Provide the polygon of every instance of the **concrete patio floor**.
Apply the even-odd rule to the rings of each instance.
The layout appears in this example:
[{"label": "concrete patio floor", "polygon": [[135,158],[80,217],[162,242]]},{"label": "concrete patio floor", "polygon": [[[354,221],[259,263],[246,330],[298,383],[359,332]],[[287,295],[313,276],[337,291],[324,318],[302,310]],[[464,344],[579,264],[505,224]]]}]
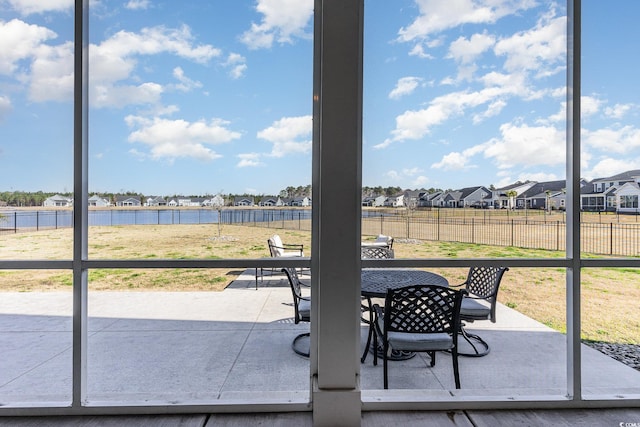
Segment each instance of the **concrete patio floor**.
[{"label": "concrete patio floor", "polygon": [[[173,405],[235,402],[248,399],[261,402],[307,402],[309,398],[309,362],[291,351],[291,341],[299,332],[308,330],[308,324],[293,325],[290,289],[283,275],[266,276],[256,291],[253,270],[248,270],[223,292],[91,292],[89,298],[88,405],[124,403]],[[492,352],[483,358],[460,358],[461,389],[455,391],[450,356],[444,353],[438,355],[436,366],[431,369],[427,356],[420,354],[410,360],[390,363],[390,391],[382,391],[382,365],[373,366],[371,354],[361,366],[362,399],[366,403],[385,398],[412,400],[450,400],[452,395],[473,398],[555,396],[561,399],[566,393],[565,336],[507,307],[499,306],[496,324],[479,322],[470,326],[491,344]],[[0,375],[0,406],[65,405],[71,401],[71,328],[72,294],[52,293],[3,293],[0,299],[0,349],[2,356]],[[583,384],[585,397],[620,396],[637,398],[640,394],[640,372],[583,345]],[[367,328],[363,325],[362,342],[364,346]]]}]

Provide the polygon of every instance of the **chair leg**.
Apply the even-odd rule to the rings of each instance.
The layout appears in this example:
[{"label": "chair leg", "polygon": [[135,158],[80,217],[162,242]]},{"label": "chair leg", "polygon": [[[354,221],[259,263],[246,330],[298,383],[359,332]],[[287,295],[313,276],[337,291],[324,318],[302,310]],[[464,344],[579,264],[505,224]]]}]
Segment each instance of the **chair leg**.
[{"label": "chair leg", "polygon": [[454,377],[456,389],[460,389],[459,367],[458,364],[458,354],[457,349],[455,346],[452,350],[452,357],[453,365]]},{"label": "chair leg", "polygon": [[[369,315],[368,323],[369,325],[368,335],[365,347],[361,359],[361,363],[364,363],[368,354],[372,338],[374,334],[374,318],[371,300],[368,296],[367,299]],[[374,353],[375,355],[375,350]]]},{"label": "chair leg", "polygon": [[299,350],[297,347],[297,341],[302,338],[311,336],[310,335],[310,333],[304,333],[297,335],[294,339],[292,343],[292,348],[295,353],[301,356],[306,357],[308,358],[310,353],[308,349],[307,351]]},{"label": "chair leg", "polygon": [[374,347],[373,356],[374,360],[373,361],[373,365],[376,366],[377,366],[378,356],[378,350],[377,352],[378,346],[378,335],[376,331],[374,329],[373,334],[373,349]]},{"label": "chair leg", "polygon": [[[472,357],[481,357],[487,355],[490,351],[489,345],[479,336],[475,334],[468,333],[463,325],[461,325],[459,336],[463,336],[461,337],[470,344],[474,351],[473,353],[466,353],[458,352],[459,356]],[[477,346],[481,346],[480,348]]]},{"label": "chair leg", "polygon": [[384,389],[388,389],[388,360],[387,356],[388,350],[388,341],[385,340],[384,345],[383,363]]}]

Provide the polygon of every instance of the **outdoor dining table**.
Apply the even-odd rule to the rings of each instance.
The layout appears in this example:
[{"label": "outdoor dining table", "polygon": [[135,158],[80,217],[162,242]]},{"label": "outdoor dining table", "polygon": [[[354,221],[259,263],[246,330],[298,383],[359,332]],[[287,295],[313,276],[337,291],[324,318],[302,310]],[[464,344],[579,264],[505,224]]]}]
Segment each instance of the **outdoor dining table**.
[{"label": "outdoor dining table", "polygon": [[[385,298],[388,289],[397,289],[405,286],[414,285],[428,285],[449,286],[448,280],[444,277],[435,273],[416,269],[404,268],[367,268],[361,270],[361,294],[367,301],[369,317],[365,322],[369,324],[369,328],[367,342],[361,360],[363,364],[369,351],[374,331],[374,320],[372,303],[371,298]],[[388,360],[405,360],[413,357],[416,353],[408,352],[400,352],[394,351]]]}]

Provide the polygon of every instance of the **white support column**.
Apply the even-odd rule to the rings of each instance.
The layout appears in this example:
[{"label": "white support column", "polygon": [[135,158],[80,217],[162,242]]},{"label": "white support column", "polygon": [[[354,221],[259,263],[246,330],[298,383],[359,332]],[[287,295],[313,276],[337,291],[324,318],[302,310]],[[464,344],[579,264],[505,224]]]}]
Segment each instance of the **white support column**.
[{"label": "white support column", "polygon": [[566,256],[571,260],[572,267],[568,269],[566,277],[567,359],[567,391],[569,396],[576,400],[581,400],[581,350],[580,294],[581,272],[580,234],[580,152],[581,148],[580,139],[580,131],[581,63],[581,0],[568,0],[567,29],[567,136],[566,140],[567,150],[566,171],[567,194],[568,202],[565,203],[567,210]]},{"label": "white support column", "polygon": [[360,327],[359,322],[360,292],[361,186],[362,68],[363,0],[315,0],[314,74],[314,95],[313,224],[312,295],[312,347],[311,366],[313,378],[313,418],[315,426],[360,425],[361,403],[359,380]]},{"label": "white support column", "polygon": [[82,267],[88,256],[88,77],[89,46],[88,23],[88,7],[89,0],[75,0],[74,43],[74,204],[73,215],[74,221],[73,240],[73,330],[72,371],[73,375],[72,386],[72,407],[81,407],[83,402],[86,398],[87,382],[87,331],[88,271]]}]

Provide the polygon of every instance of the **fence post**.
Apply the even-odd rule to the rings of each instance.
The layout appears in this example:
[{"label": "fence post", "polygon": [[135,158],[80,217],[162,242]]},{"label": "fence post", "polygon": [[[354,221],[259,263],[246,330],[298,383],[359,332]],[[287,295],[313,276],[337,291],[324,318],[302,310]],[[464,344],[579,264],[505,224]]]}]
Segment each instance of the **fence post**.
[{"label": "fence post", "polygon": [[610,228],[610,255],[614,254],[613,253],[613,224],[611,221],[610,225],[609,230]]},{"label": "fence post", "polygon": [[474,219],[476,219],[472,217],[471,220],[471,226],[472,224],[471,231],[471,243],[474,244],[475,242],[475,223]]},{"label": "fence post", "polygon": [[14,233],[17,233],[17,212],[18,211],[14,212]]},{"label": "fence post", "polygon": [[384,216],[382,212],[380,212],[380,219],[381,217],[380,224],[380,234],[385,234],[383,233],[384,223]]},{"label": "fence post", "polygon": [[511,219],[511,242],[510,246],[514,247],[514,221],[515,220]]}]

